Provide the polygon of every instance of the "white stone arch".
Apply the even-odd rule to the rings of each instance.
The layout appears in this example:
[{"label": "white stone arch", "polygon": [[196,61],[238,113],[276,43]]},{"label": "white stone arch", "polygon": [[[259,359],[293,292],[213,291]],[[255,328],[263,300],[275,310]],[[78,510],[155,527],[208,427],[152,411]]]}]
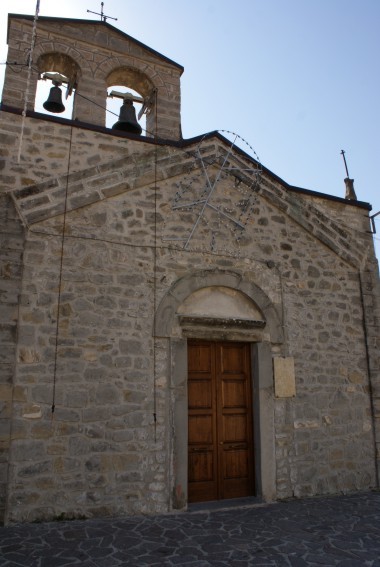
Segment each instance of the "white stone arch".
[{"label": "white stone arch", "polygon": [[73,82],[78,81],[81,75],[81,68],[75,59],[65,53],[57,51],[47,51],[39,56],[37,60],[37,66],[39,73],[46,72],[56,71],[66,76]]},{"label": "white stone arch", "polygon": [[34,50],[33,59],[39,72],[46,70],[41,67],[42,62],[48,59],[55,62],[58,66],[62,68],[61,72],[71,79],[75,79],[74,75],[76,74],[78,83],[82,77],[86,77],[90,78],[93,74],[88,62],[83,56],[79,50],[53,39],[50,41],[43,41],[37,44]]},{"label": "white stone arch", "polygon": [[[154,334],[158,337],[165,337],[178,336],[179,314],[180,306],[186,299],[190,295],[198,290],[205,288],[214,288],[223,287],[238,291],[249,299],[259,310],[263,315],[263,321],[267,327],[271,343],[280,344],[284,343],[283,324],[281,313],[262,289],[254,283],[245,279],[238,272],[214,270],[203,270],[188,275],[176,281],[161,301],[156,312],[154,327]],[[228,325],[228,318],[233,325],[233,317],[222,318],[227,320],[223,323]]]},{"label": "white stone arch", "polygon": [[[157,71],[152,67],[146,63],[138,61],[133,57],[126,56],[122,57],[113,57],[106,57],[98,63],[94,71],[94,77],[98,80],[102,81],[109,86],[107,83],[109,77],[121,70],[125,69],[130,71],[136,73],[136,78],[139,83],[142,77],[149,82],[146,84],[151,84],[153,88],[164,89],[167,95],[167,90],[164,82]],[[145,96],[149,94],[148,92],[144,92],[144,86],[142,93]],[[132,86],[135,90],[139,90],[139,89]]]},{"label": "white stone arch", "polygon": [[84,74],[91,74],[89,64],[87,60],[83,56],[79,50],[56,39],[51,39],[38,42],[34,49],[33,58],[36,62],[40,56],[46,53],[58,53],[64,54],[68,56],[74,60],[80,68]]}]

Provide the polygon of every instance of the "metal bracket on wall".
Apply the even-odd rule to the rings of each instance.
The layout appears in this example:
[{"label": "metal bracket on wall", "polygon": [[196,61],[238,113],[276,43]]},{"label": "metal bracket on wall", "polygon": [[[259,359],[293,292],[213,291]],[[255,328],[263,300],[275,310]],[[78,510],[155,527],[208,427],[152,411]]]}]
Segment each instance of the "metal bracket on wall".
[{"label": "metal bracket on wall", "polygon": [[374,219],[380,214],[380,211],[379,211],[373,215],[370,215],[371,226],[372,228],[371,232],[372,234],[376,234],[376,228]]}]

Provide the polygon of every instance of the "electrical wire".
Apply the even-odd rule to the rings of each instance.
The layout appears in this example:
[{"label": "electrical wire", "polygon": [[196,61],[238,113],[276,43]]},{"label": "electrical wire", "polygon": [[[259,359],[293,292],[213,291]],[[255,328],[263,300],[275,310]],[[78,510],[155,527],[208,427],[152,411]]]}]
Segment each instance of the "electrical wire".
[{"label": "electrical wire", "polygon": [[[82,94],[76,91],[76,96],[78,96],[89,102],[111,114],[119,118],[118,114],[112,111],[105,106],[99,104]],[[156,137],[154,133],[145,129],[142,130],[147,134],[149,134],[153,137]]]},{"label": "electrical wire", "polygon": [[[24,109],[22,114],[23,118],[23,123],[27,113],[27,99],[29,94],[29,90],[31,73],[33,71],[40,75],[40,71],[32,65],[32,58],[30,55],[28,59],[28,64],[23,63],[13,62],[12,63],[7,61],[0,64],[8,66],[13,72],[18,73],[22,73],[22,67],[28,67],[28,77],[25,98]],[[120,116],[118,114],[109,109],[105,106],[98,103],[86,96],[75,90],[75,95],[83,99],[100,108],[108,113],[113,115],[118,118]],[[143,131],[147,134],[153,137],[157,137],[157,134],[144,128]],[[20,146],[21,148],[24,125],[22,124],[21,134],[20,139]],[[11,67],[16,66],[20,67],[21,70],[17,71]],[[156,103],[157,105],[157,92],[155,88]],[[35,45],[35,38],[34,43]],[[157,110],[156,115],[157,117]],[[19,164],[19,158],[18,161]]]},{"label": "electrical wire", "polygon": [[25,123],[29,93],[32,70],[33,54],[35,45],[37,24],[38,16],[39,14],[40,0],[37,0],[35,14],[33,23],[31,44],[29,56],[28,61],[28,71],[26,87],[25,93],[24,106],[22,114],[22,119],[20,137],[17,161],[18,165],[20,163]]},{"label": "electrical wire", "polygon": [[66,228],[67,206],[68,197],[69,175],[70,171],[72,148],[73,127],[71,127],[69,143],[68,158],[64,205],[62,232],[61,242],[60,259],[59,279],[56,323],[55,342],[54,362],[53,381],[52,406],[51,407],[52,419],[54,414],[55,408],[56,380],[57,376],[58,349],[59,335],[60,313],[62,289],[63,263]]},{"label": "electrical wire", "polygon": [[[157,366],[156,339],[155,333],[156,323],[156,313],[157,291],[157,215],[157,175],[158,153],[158,147],[156,141],[155,148],[154,177],[154,248],[153,252],[154,256],[154,265],[153,284],[154,288],[153,293],[153,407],[154,429],[154,438],[156,444],[157,442],[157,386],[156,382]],[[157,89],[155,95],[155,126],[156,136],[157,136],[158,127],[157,114]]]},{"label": "electrical wire", "polygon": [[[8,62],[3,62],[5,63],[0,63],[0,65],[5,65],[12,71],[17,74],[22,73],[23,70],[22,67],[28,67],[28,65],[26,64],[22,64],[15,62],[12,63]],[[19,67],[21,68],[17,70],[12,67]]]}]

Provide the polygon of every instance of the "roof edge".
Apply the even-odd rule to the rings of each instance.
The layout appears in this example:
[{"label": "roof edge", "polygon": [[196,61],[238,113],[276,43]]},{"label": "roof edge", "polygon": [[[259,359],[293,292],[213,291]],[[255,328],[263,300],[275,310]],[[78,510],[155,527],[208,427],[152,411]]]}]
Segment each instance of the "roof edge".
[{"label": "roof edge", "polygon": [[[121,131],[114,130],[101,126],[56,116],[52,116],[37,112],[28,110],[26,114],[27,117],[52,122],[56,122],[77,128],[81,128],[118,137],[128,138],[153,145],[163,145],[181,148],[185,148],[199,142],[204,139],[219,138],[223,143],[230,141],[217,131],[213,131],[187,139],[178,140],[160,139],[156,139]],[[371,211],[373,206],[368,202],[348,200],[343,198],[319,192],[290,185],[285,181],[260,163],[262,170],[273,179],[280,183],[288,190],[295,193],[299,193],[341,203],[346,205],[353,206]],[[4,104],[0,101],[0,111],[21,115],[22,109]],[[246,158],[258,164],[259,162],[236,145],[237,150]]]},{"label": "roof edge", "polygon": [[364,208],[371,212],[373,206],[368,202],[356,200],[351,200],[336,196],[316,191],[298,187],[287,184],[288,189],[294,192],[316,197],[319,198],[326,198],[330,200],[342,203],[348,205],[356,206],[360,208]]},{"label": "roof edge", "polygon": [[[184,67],[157,51],[112,25],[106,22],[86,19],[66,18],[43,16],[38,16],[38,21],[68,22],[85,25],[86,24],[92,24],[105,26],[111,30],[117,32],[127,39],[132,41],[142,48],[145,49],[154,55],[164,60],[168,63],[177,67],[183,74]],[[8,13],[7,41],[8,45],[9,33],[9,24],[11,18],[24,19],[34,21],[34,16],[26,14]]]},{"label": "roof edge", "polygon": [[[368,202],[353,200],[349,200],[344,198],[313,190],[298,187],[290,184],[259,162],[253,157],[237,146],[235,147],[242,155],[260,165],[263,171],[275,180],[280,183],[288,190],[295,193],[303,194],[341,203],[347,205],[355,206],[370,211],[372,210],[372,205]],[[182,145],[185,146],[193,144],[201,141],[204,139],[209,139],[213,137],[217,137],[224,142],[230,143],[231,142],[218,131],[214,130],[204,134],[188,139],[182,141]]]}]

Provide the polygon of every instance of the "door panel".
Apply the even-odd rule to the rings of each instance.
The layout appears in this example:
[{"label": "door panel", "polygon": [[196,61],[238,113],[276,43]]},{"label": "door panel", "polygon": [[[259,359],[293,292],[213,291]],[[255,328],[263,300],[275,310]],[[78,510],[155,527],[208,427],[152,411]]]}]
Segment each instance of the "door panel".
[{"label": "door panel", "polygon": [[188,465],[189,501],[200,501],[217,498],[217,485],[215,481],[217,474],[216,430],[215,401],[215,385],[213,377],[215,373],[215,361],[209,344],[195,344],[189,344],[188,351],[188,372],[190,379],[188,383],[188,440],[189,446]]},{"label": "door panel", "polygon": [[224,444],[240,442],[240,443],[244,443],[247,439],[247,423],[246,416],[242,415],[233,415],[224,415],[223,422],[223,426],[222,437]]},{"label": "door panel", "polygon": [[225,466],[224,474],[226,479],[241,478],[242,475],[247,477],[249,470],[248,463],[246,457],[246,450],[240,451],[230,451],[226,452],[225,458],[224,462]]},{"label": "door panel", "polygon": [[248,496],[254,494],[252,411],[249,345],[244,343],[220,343],[201,341],[188,341],[188,435],[189,443],[188,500],[192,502]]},{"label": "door panel", "polygon": [[205,449],[204,451],[194,452],[190,454],[189,463],[189,482],[213,482],[213,455]]},{"label": "door panel", "polygon": [[190,382],[188,386],[189,404],[189,408],[194,409],[207,408],[211,409],[212,405],[212,385],[211,380],[206,381],[205,379],[199,380],[195,379]]},{"label": "door panel", "polygon": [[203,444],[213,444],[213,439],[212,416],[208,415],[193,415],[189,417],[189,439],[196,440],[196,445]]},{"label": "door panel", "polygon": [[220,370],[224,375],[231,374],[240,374],[246,372],[246,360],[249,348],[247,343],[234,343],[218,343],[218,361]]},{"label": "door panel", "polygon": [[222,383],[222,403],[225,408],[229,408],[240,407],[245,404],[245,401],[247,397],[246,384],[244,380],[233,380],[225,379]]},{"label": "door panel", "polygon": [[198,345],[191,346],[195,356],[189,357],[188,362],[189,368],[189,372],[200,372],[202,373],[207,372],[211,372],[211,360],[209,347],[206,345],[202,345],[198,344]]}]

